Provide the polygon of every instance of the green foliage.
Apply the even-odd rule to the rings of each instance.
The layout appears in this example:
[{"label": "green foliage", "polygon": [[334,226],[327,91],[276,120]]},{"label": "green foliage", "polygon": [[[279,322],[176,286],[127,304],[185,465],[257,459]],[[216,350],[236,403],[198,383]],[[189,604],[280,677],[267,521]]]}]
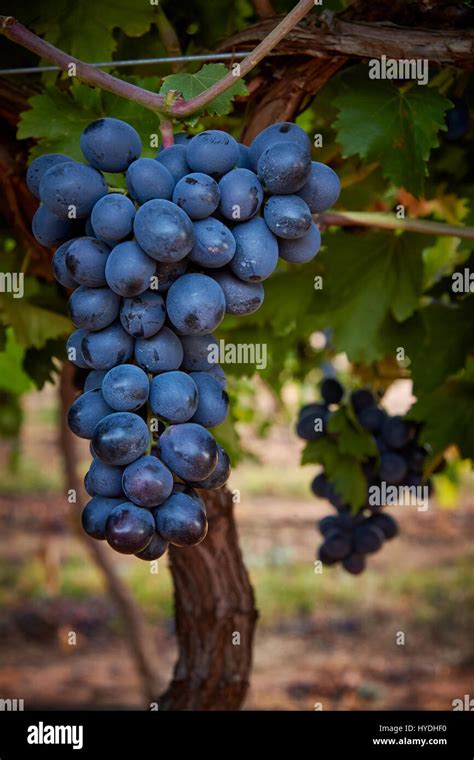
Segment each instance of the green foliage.
[{"label": "green foliage", "polygon": [[451,102],[441,95],[436,89],[414,84],[401,88],[385,80],[369,80],[367,66],[357,66],[344,75],[342,93],[333,101],[340,112],[336,123],[337,135],[345,156],[358,155],[366,160],[380,162],[385,176],[395,183],[415,193],[421,193],[423,189],[423,180],[427,173],[427,162],[431,149],[438,145],[438,131],[445,128],[444,121],[445,112],[451,107]]},{"label": "green foliage", "polygon": [[74,4],[66,0],[57,0],[53,4],[47,0],[39,0],[33,4],[24,0],[19,0],[15,6],[15,15],[26,24],[50,43],[83,61],[110,61],[117,45],[114,32],[118,27],[131,37],[138,37],[146,33],[156,18],[157,6],[148,2],[130,4],[129,0],[75,0]]},{"label": "green foliage", "polygon": [[[218,82],[229,73],[229,69],[222,63],[204,64],[198,73],[193,74],[184,72],[170,75],[164,78],[159,94],[165,95],[172,91],[181,94],[186,101],[200,94]],[[233,99],[237,96],[243,96],[248,92],[243,80],[237,80],[234,85],[207,104],[205,109],[208,114],[218,116],[224,116],[231,111]]]}]

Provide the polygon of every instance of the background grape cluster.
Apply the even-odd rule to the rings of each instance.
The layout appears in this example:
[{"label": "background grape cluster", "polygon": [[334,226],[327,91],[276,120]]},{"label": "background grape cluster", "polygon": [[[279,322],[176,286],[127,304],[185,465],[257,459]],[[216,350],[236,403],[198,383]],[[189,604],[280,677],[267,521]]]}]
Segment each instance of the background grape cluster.
[{"label": "background grape cluster", "polygon": [[[129,124],[111,117],[95,121],[82,132],[80,144],[87,163],[80,163],[62,154],[44,154],[31,163],[27,176],[28,187],[42,201],[32,221],[35,238],[44,246],[58,246],[52,261],[57,282],[70,289],[69,312],[76,329],[68,339],[68,357],[85,375],[83,391],[69,409],[68,422],[73,433],[89,440],[93,461],[84,481],[91,498],[82,515],[83,529],[95,539],[106,539],[115,550],[147,560],[158,559],[169,545],[188,546],[201,542],[207,533],[206,505],[194,488],[213,489],[223,486],[230,475],[230,459],[209,430],[223,422],[228,412],[225,372],[210,360],[209,349],[218,345],[213,333],[226,314],[243,315],[257,311],[264,299],[263,281],[275,270],[279,257],[294,264],[310,261],[320,248],[320,233],[311,216],[333,205],[339,194],[339,180],[331,168],[311,160],[309,136],[293,123],[276,123],[259,134],[248,149],[222,130],[210,130],[194,135],[176,133],[174,145],[159,150],[155,158],[140,158],[142,145],[138,134]],[[125,173],[127,194],[109,188],[103,173]]]},{"label": "background grape cluster", "polygon": [[[360,574],[365,568],[367,555],[377,552],[385,542],[398,534],[398,526],[392,516],[383,511],[384,504],[369,504],[369,487],[398,486],[418,487],[426,485],[431,493],[431,480],[424,482],[423,473],[428,449],[417,442],[421,427],[418,423],[398,416],[390,416],[378,403],[372,392],[365,388],[353,391],[345,401],[345,389],[336,378],[325,378],[320,387],[322,402],[304,405],[300,410],[297,425],[297,434],[306,441],[314,441],[324,436],[338,437],[328,429],[332,412],[347,403],[354,422],[373,436],[378,456],[366,458],[362,465],[367,484],[367,500],[362,509],[356,510],[339,495],[335,486],[323,471],[313,479],[311,489],[315,496],[328,500],[337,511],[337,515],[327,515],[317,525],[324,539],[319,549],[319,559],[328,566],[341,562],[343,567],[351,574]],[[443,467],[444,462],[437,467],[437,472]]]}]

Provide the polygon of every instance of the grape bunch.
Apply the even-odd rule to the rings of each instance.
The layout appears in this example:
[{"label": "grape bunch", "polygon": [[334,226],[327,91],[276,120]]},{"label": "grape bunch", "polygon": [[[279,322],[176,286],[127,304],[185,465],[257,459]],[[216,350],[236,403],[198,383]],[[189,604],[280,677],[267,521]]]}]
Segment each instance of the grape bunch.
[{"label": "grape bunch", "polygon": [[[362,388],[352,392],[347,401],[353,421],[373,437],[378,454],[363,461],[362,466],[367,482],[367,501],[361,509],[355,511],[350,504],[346,503],[324,471],[316,476],[312,482],[311,489],[315,496],[328,500],[338,514],[325,516],[319,523],[318,528],[324,539],[319,549],[319,558],[326,566],[340,562],[349,573],[357,575],[363,571],[366,565],[366,556],[378,551],[386,541],[397,535],[398,527],[392,516],[383,511],[388,486],[405,486],[411,489],[410,494],[419,493],[412,488],[423,486],[423,471],[428,450],[417,441],[421,427],[418,423],[396,416],[390,416],[378,403],[370,389]],[[344,405],[344,387],[334,378],[327,378],[322,381],[320,388],[322,399],[320,403],[307,404],[301,408],[296,430],[299,437],[307,441],[315,441],[327,435],[337,442],[337,436],[328,429],[329,420],[334,411]],[[375,486],[382,498],[375,504],[369,498],[369,489]],[[431,489],[431,480],[426,483],[429,493]]]},{"label": "grape bunch", "polygon": [[[82,394],[71,404],[67,423],[75,434],[89,440],[93,461],[85,477],[85,488],[91,497],[82,514],[83,529],[94,538],[107,541],[116,551],[150,561],[163,555],[169,543],[186,547],[203,541],[208,528],[204,501],[195,489],[215,489],[225,485],[230,473],[230,459],[209,430],[223,422],[229,410],[225,373],[214,357],[219,344],[213,333],[227,314],[244,316],[258,310],[264,299],[263,281],[273,273],[279,259],[301,264],[315,257],[320,245],[320,233],[311,216],[331,206],[339,195],[339,180],[331,168],[311,160],[309,137],[294,123],[276,123],[257,136],[249,149],[221,130],[208,130],[193,136],[178,132],[172,146],[160,148],[154,159],[141,157],[142,144],[133,126],[111,117],[92,122],[81,135],[80,146],[87,164],[60,154],[45,154],[34,160],[27,171],[27,186],[41,202],[33,220],[33,234],[40,245],[57,248],[52,261],[56,280],[71,292],[68,307],[75,330],[67,341],[68,357],[85,374]],[[126,192],[109,187],[103,173],[125,175]]]}]

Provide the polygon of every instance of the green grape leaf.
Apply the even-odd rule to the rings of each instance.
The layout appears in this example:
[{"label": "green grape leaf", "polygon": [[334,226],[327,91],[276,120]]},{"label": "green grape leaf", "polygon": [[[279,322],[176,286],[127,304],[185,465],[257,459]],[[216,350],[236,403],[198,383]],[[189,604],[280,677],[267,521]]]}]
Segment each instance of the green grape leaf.
[{"label": "green grape leaf", "polygon": [[336,491],[344,500],[348,504],[356,510],[365,504],[367,496],[367,482],[360,463],[352,456],[341,452],[337,442],[329,438],[325,437],[316,441],[308,442],[303,451],[301,464],[316,463],[323,465],[326,476],[334,485]]},{"label": "green grape leaf", "polygon": [[26,349],[17,342],[13,329],[10,327],[6,329],[6,342],[4,347],[0,353],[0,389],[9,392],[16,394],[22,394],[32,389],[32,385],[31,380],[25,372],[23,368],[23,362]]},{"label": "green grape leaf", "polygon": [[462,457],[470,459],[474,458],[474,360],[469,360],[466,368],[431,393],[421,396],[408,415],[411,418],[425,422],[421,432],[420,441],[430,445],[433,456],[442,452],[451,445],[456,445],[459,449]]},{"label": "green grape leaf", "polygon": [[43,347],[39,349],[31,347],[26,350],[23,362],[23,367],[25,371],[35,384],[38,389],[42,389],[46,382],[53,383],[59,370],[58,359],[65,359],[66,355],[64,339],[47,340]]},{"label": "green grape leaf", "polygon": [[344,232],[338,232],[328,238],[327,247],[318,255],[319,263],[323,268],[323,287],[313,295],[312,310],[321,329],[330,326],[334,331],[332,343],[348,354],[350,360],[371,362],[379,358],[378,334],[385,320],[389,315],[401,322],[410,317],[417,309],[422,291],[423,261],[421,252],[426,245],[426,236],[405,233],[397,236],[385,233],[372,233],[355,236]]},{"label": "green grape leaf", "polygon": [[48,340],[64,336],[71,332],[73,328],[69,319],[62,315],[28,302],[23,299],[17,300],[7,294],[0,294],[0,319],[4,324],[13,327],[16,339],[20,345],[26,348],[32,346],[38,349],[42,348]]},{"label": "green grape leaf", "polygon": [[336,123],[338,141],[342,147],[344,156],[358,155],[365,160],[379,162],[385,176],[398,186],[402,186],[418,196],[423,192],[424,178],[427,174],[427,163],[431,150],[439,144],[438,132],[445,129],[445,113],[453,104],[434,88],[416,85],[399,87],[386,80],[369,80],[367,67],[362,65],[353,68],[342,76],[343,91],[333,100],[339,111]]},{"label": "green grape leaf", "polygon": [[350,418],[346,408],[341,407],[330,415],[328,426],[329,432],[337,435],[337,443],[341,454],[347,454],[362,462],[368,458],[377,456],[377,449],[374,439],[369,433],[353,422]]},{"label": "green grape leaf", "polygon": [[75,0],[74,4],[66,0],[56,0],[53,5],[47,0],[39,0],[33,4],[24,0],[18,0],[14,13],[28,26],[52,44],[82,61],[89,62],[110,61],[117,46],[117,41],[114,32],[118,27],[129,36],[136,37],[146,34],[155,20],[158,11],[157,4],[146,2],[136,3],[132,6],[128,0]]},{"label": "green grape leaf", "polygon": [[[175,91],[181,94],[186,101],[204,91],[227,75],[229,71],[225,65],[221,63],[206,64],[195,74],[185,73],[173,74],[164,78],[160,91],[161,96],[171,91]],[[211,115],[223,116],[231,112],[233,97],[247,94],[246,84],[241,80],[236,80],[235,84],[206,105],[204,110]]]},{"label": "green grape leaf", "polygon": [[423,340],[416,332],[407,331],[406,342],[397,344],[404,346],[411,362],[410,367],[414,384],[415,395],[431,392],[444,383],[448,377],[458,372],[465,364],[466,353],[472,348],[474,332],[474,310],[473,305],[474,297],[470,296],[456,305],[430,304],[419,312],[424,330]]}]

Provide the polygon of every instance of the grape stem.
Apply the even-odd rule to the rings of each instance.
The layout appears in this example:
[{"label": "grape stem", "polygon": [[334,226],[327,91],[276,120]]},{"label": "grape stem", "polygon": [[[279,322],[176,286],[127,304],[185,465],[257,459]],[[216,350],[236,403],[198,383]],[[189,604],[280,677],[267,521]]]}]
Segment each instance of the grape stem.
[{"label": "grape stem", "polygon": [[300,0],[289,14],[285,16],[256,48],[237,65],[224,77],[203,92],[186,101],[180,97],[171,102],[166,97],[124,81],[77,59],[52,45],[36,35],[11,16],[0,16],[0,32],[10,40],[58,66],[62,70],[91,86],[96,86],[141,105],[157,113],[170,117],[183,118],[203,109],[207,104],[230,88],[240,79],[248,74],[314,7],[314,0]]},{"label": "grape stem", "polygon": [[162,136],[162,144],[163,148],[168,148],[174,144],[173,127],[171,120],[163,119],[160,123],[161,134]]},{"label": "grape stem", "polygon": [[324,213],[313,216],[320,227],[336,226],[343,227],[359,226],[391,230],[401,230],[439,236],[453,236],[464,239],[474,240],[474,227],[451,225],[428,220],[412,219],[398,219],[394,215],[383,213],[357,212],[342,211]]}]

